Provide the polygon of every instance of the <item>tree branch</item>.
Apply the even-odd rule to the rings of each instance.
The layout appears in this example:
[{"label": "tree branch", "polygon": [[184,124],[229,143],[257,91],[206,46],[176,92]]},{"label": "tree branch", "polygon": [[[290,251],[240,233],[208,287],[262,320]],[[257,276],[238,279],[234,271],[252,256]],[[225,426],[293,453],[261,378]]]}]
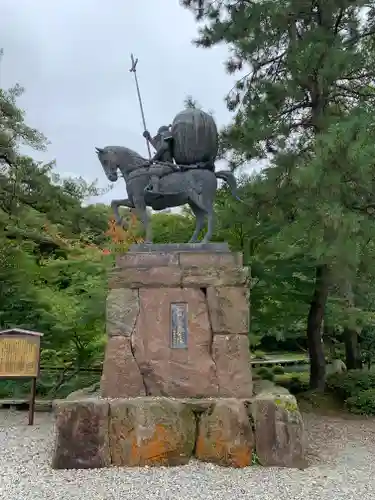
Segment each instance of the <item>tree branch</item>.
[{"label": "tree branch", "polygon": [[338,33],[340,24],[344,14],[344,10],[345,9],[341,8],[337,17],[334,27],[334,34],[337,35]]},{"label": "tree branch", "polygon": [[10,166],[14,165],[13,164],[9,158],[5,153],[0,153],[0,160],[2,160],[8,164]]}]

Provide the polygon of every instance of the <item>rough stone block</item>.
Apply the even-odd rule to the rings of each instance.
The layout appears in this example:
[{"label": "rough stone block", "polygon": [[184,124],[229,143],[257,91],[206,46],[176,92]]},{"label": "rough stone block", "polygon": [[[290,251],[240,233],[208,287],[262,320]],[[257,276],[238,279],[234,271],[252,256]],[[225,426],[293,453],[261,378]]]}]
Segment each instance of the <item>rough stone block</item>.
[{"label": "rough stone block", "polygon": [[199,253],[191,252],[183,252],[179,254],[179,262],[180,266],[185,268],[193,266],[194,267],[199,267],[206,266],[210,267],[215,266],[219,267],[242,266],[242,254],[238,253],[209,253],[197,252]]},{"label": "rough stone block", "polygon": [[106,398],[137,397],[135,396],[145,395],[145,390],[143,380],[138,366],[131,349],[131,339],[123,336],[116,336],[108,339],[103,366],[103,370],[100,387],[102,397]]},{"label": "rough stone block", "polygon": [[116,269],[112,271],[109,281],[109,288],[131,288],[154,287],[158,288],[163,287],[175,287],[181,285],[182,270],[178,267],[167,267],[155,267]]},{"label": "rough stone block", "polygon": [[228,243],[224,242],[219,243],[217,242],[205,243],[198,242],[200,243],[176,243],[148,244],[150,243],[133,244],[129,247],[130,252],[144,253],[165,252],[172,253],[191,252],[216,253],[229,253],[229,247]]},{"label": "rough stone block", "polygon": [[213,339],[212,352],[215,363],[219,387],[219,393],[221,397],[251,398],[253,394],[252,379],[250,360],[249,341],[247,336],[243,335],[215,335]]},{"label": "rough stone block", "polygon": [[247,335],[249,330],[249,306],[246,294],[246,289],[241,287],[207,287],[207,298],[212,330],[214,334],[243,334]]},{"label": "rough stone block", "polygon": [[138,290],[127,288],[116,289],[110,290],[107,297],[106,314],[106,327],[108,336],[114,336],[119,335],[130,336],[134,329],[139,312],[139,303]]},{"label": "rough stone block", "polygon": [[71,392],[65,399],[65,400],[69,400],[73,401],[85,399],[96,399],[100,398],[100,382],[96,382],[90,386]]},{"label": "rough stone block", "polygon": [[187,406],[180,402],[164,398],[157,399],[149,398],[139,398],[134,399],[111,401],[110,406],[110,419],[109,432],[112,464],[118,466],[147,466],[162,465],[166,466],[186,464],[191,456],[194,448],[196,426],[194,414]]},{"label": "rough stone block", "polygon": [[251,406],[253,419],[255,424],[256,450],[259,461],[261,465],[266,466],[293,467],[302,468],[306,467],[305,452],[305,439],[303,422],[302,417],[299,411],[296,399],[292,395],[280,394],[271,394],[263,392],[254,398]]},{"label": "rough stone block", "polygon": [[116,256],[116,265],[118,268],[139,267],[170,266],[175,265],[176,267],[179,263],[178,253],[156,252],[141,252],[143,253],[128,252],[128,253]]},{"label": "rough stone block", "polygon": [[[211,345],[212,337],[204,292],[199,289],[163,288],[165,289],[143,289],[139,290],[141,310],[134,335],[134,353],[143,376],[148,395],[156,396],[189,397],[211,397],[218,395],[218,386],[215,363],[211,355]],[[170,303],[187,303],[187,322],[188,328],[186,349],[171,349]]]},{"label": "rough stone block", "polygon": [[52,467],[56,469],[77,469],[100,468],[110,466],[111,462],[109,447],[108,424],[109,426],[109,406],[108,402],[101,400],[83,400],[79,401],[56,401],[54,405],[55,417],[55,447],[52,462]]},{"label": "rough stone block", "polygon": [[182,268],[182,279],[181,283],[183,287],[197,287],[201,288],[210,286],[214,287],[229,286],[245,286],[248,280],[248,271],[246,268],[238,267],[224,267],[220,268],[215,266],[207,267],[193,267]]},{"label": "rough stone block", "polygon": [[[248,312],[246,297],[248,270],[241,267],[239,254],[230,254],[228,244],[203,245],[178,244],[174,245],[136,245],[133,250],[117,259],[118,267],[112,271],[107,302],[107,329],[110,340],[106,350],[101,387],[103,397],[134,397],[146,394],[150,396],[191,397],[251,397],[251,377],[247,342]],[[111,340],[119,337],[126,340]],[[237,339],[240,334],[244,339]]]},{"label": "rough stone block", "polygon": [[252,454],[254,441],[252,430],[247,411],[243,402],[236,400],[217,400],[212,409],[202,414],[199,420],[195,455],[200,460],[215,463],[222,466],[241,467],[251,466],[252,460]]}]

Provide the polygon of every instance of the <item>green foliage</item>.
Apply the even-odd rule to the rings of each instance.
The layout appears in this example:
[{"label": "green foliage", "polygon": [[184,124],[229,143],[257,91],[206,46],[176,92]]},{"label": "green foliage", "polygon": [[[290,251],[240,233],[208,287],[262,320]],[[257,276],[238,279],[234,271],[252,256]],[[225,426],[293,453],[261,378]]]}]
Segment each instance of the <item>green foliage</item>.
[{"label": "green foliage", "polygon": [[[227,188],[220,188],[215,204],[217,223],[214,241],[228,241],[232,249],[243,252],[245,264],[251,266],[251,329],[249,336],[253,348],[262,347],[262,339],[272,338],[305,346],[314,341],[316,349],[310,349],[313,383],[324,382],[324,368],[315,353],[321,349],[320,335],[323,317],[338,340],[345,328],[359,334],[365,362],[370,365],[374,355],[372,330],[375,324],[375,274],[373,268],[375,253],[374,211],[375,205],[373,171],[375,120],[373,83],[375,76],[374,8],[360,12],[364,1],[303,2],[294,0],[248,2],[244,0],[183,0],[185,5],[195,9],[202,22],[198,44],[207,48],[225,42],[232,52],[227,71],[238,74],[238,81],[226,100],[234,118],[220,135],[220,147],[233,168],[253,159],[267,159],[267,164],[261,173],[239,180],[241,203],[232,197]],[[24,90],[16,86],[9,90],[0,89],[0,327],[17,326],[44,331],[42,363],[63,368],[62,377],[45,372],[38,386],[39,394],[62,394],[79,385],[80,371],[102,361],[105,338],[104,317],[107,269],[113,264],[113,256],[102,255],[109,245],[107,230],[111,209],[103,204],[87,205],[87,200],[103,192],[83,179],[64,179],[56,174],[52,163],[45,165],[19,153],[22,143],[41,150],[46,146],[45,138],[26,124],[16,101]],[[186,242],[194,230],[194,218],[186,209],[182,215],[162,213],[152,215],[152,224],[156,242]],[[298,392],[306,385],[305,376],[279,374],[291,390]],[[265,378],[274,379],[274,372],[265,368],[258,371]],[[189,96],[184,104],[188,107],[201,107]],[[359,389],[373,387],[361,381]],[[345,381],[344,386],[350,386],[357,383]]]},{"label": "green foliage", "polygon": [[[71,371],[64,374],[54,371],[42,370],[41,374],[37,381],[37,397],[43,399],[64,398],[74,391],[88,387],[100,381],[100,373],[80,372]],[[30,394],[30,381],[10,380],[5,379],[0,381],[0,399],[21,399],[28,398]]]},{"label": "green foliage", "polygon": [[208,48],[224,43],[230,50],[231,56],[227,64],[228,73],[239,75],[237,81],[227,97],[228,108],[234,113],[232,123],[222,131],[221,141],[233,168],[255,158],[268,160],[263,172],[252,179],[245,191],[246,204],[241,208],[232,203],[230,220],[235,221],[231,241],[243,248],[253,271],[252,295],[254,320],[251,333],[268,332],[277,336],[306,331],[311,360],[311,383],[313,388],[324,388],[324,350],[320,340],[324,315],[331,324],[357,332],[374,321],[372,293],[366,300],[366,282],[373,282],[373,272],[370,267],[367,252],[372,253],[374,198],[373,174],[375,94],[373,84],[375,77],[375,8],[362,0],[338,2],[334,0],[320,2],[293,0],[271,1],[224,0],[218,3],[207,0],[183,0],[183,5],[193,11],[199,22],[198,46]]},{"label": "green foliage", "polygon": [[233,53],[226,66],[229,73],[243,73],[228,96],[228,108],[237,111],[234,123],[227,131],[230,144],[250,158],[257,156],[266,156],[269,150],[284,148],[293,133],[298,147],[305,146],[314,138],[308,132],[320,130],[342,113],[366,99],[372,102],[375,96],[371,86],[374,73],[373,10],[364,11],[365,1],[359,0],[354,2],[330,0],[319,4],[310,1],[288,0],[277,2],[266,0],[251,2],[244,0],[224,0],[218,3],[207,0],[184,0],[182,4],[191,8],[204,23],[200,25],[197,45],[206,48],[225,42]]},{"label": "green foliage", "polygon": [[252,465],[260,465],[259,458],[257,454],[255,449],[253,449],[252,454]]},{"label": "green foliage", "polygon": [[375,388],[371,388],[363,391],[360,391],[357,395],[349,397],[346,401],[346,405],[349,411],[356,414],[372,416],[375,415]]},{"label": "green foliage", "polygon": [[286,388],[290,393],[295,395],[303,393],[307,391],[309,387],[308,376],[308,372],[303,372],[299,373],[286,373],[278,375],[275,375],[275,380],[276,384]]},{"label": "green foliage", "polygon": [[261,378],[265,380],[268,380],[273,381],[274,379],[274,374],[272,370],[266,367],[261,367],[256,370],[256,374]]},{"label": "green foliage", "polygon": [[53,297],[54,299],[42,320],[49,325],[43,339],[43,344],[45,349],[43,361],[47,363],[58,361],[45,359],[50,349],[59,351],[59,358],[70,362],[77,369],[90,367],[100,361],[103,352],[104,344],[105,316],[105,301],[107,292],[106,281],[106,273],[110,261],[99,252],[86,250],[84,251],[72,252],[70,259],[49,259],[44,262],[41,269],[43,279],[41,285],[40,292],[43,297]]},{"label": "green foliage", "polygon": [[345,401],[350,397],[356,397],[360,392],[375,388],[375,371],[359,370],[349,370],[347,373],[333,374],[327,377],[326,384],[328,390],[332,392]]},{"label": "green foliage", "polygon": [[[78,385],[80,370],[97,365],[102,361],[105,339],[105,306],[107,271],[113,262],[113,258],[103,253],[108,244],[107,230],[110,207],[103,205],[85,205],[87,200],[103,192],[97,188],[95,183],[88,183],[83,179],[62,178],[54,172],[54,164],[37,163],[31,157],[20,155],[20,145],[25,144],[36,149],[45,149],[46,141],[42,134],[25,124],[24,113],[17,107],[17,98],[21,96],[23,89],[17,85],[8,91],[0,88],[0,328],[17,327],[43,332],[41,364],[45,367],[62,368],[61,372],[43,372],[37,387],[38,394],[53,397],[56,393],[64,394],[72,385]],[[0,395],[15,396],[27,393],[29,384],[12,381],[0,381]]]},{"label": "green foliage", "polygon": [[46,146],[46,138],[39,132],[26,124],[24,120],[24,113],[17,105],[17,99],[23,95],[24,89],[18,84],[9,89],[4,89],[0,88],[0,161],[10,163],[14,161],[16,157],[18,148],[20,144],[26,145],[39,150],[44,150]]},{"label": "green foliage", "polygon": [[281,375],[285,373],[285,372],[284,368],[280,365],[277,365],[272,368],[272,371],[275,376],[276,375]]},{"label": "green foliage", "polygon": [[370,369],[375,359],[375,329],[368,326],[362,330],[361,335],[361,347],[362,361],[364,362],[368,369]]},{"label": "green foliage", "polygon": [[182,243],[187,242],[191,236],[194,230],[195,222],[192,216],[161,212],[152,215],[151,221],[154,237],[154,243],[167,243],[171,242]]}]

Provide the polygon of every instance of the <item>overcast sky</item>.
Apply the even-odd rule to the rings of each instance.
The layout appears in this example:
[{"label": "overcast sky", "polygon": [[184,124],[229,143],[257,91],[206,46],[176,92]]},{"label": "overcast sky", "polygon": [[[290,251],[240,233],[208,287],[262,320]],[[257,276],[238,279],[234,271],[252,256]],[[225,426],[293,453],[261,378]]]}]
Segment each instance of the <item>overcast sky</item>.
[{"label": "overcast sky", "polygon": [[[0,85],[5,88],[17,82],[27,89],[20,102],[27,114],[27,123],[43,132],[51,143],[46,154],[34,153],[35,158],[48,160],[56,159],[58,171],[63,174],[80,175],[91,181],[98,177],[100,187],[108,184],[94,151],[95,146],[125,145],[147,156],[147,151],[142,134],[143,129],[133,76],[129,71],[131,51],[139,58],[138,74],[148,128],[152,133],[162,124],[169,124],[176,113],[182,109],[185,97],[190,94],[207,110],[213,110],[219,127],[229,122],[230,116],[224,102],[225,95],[233,84],[233,78],[225,74],[224,63],[228,53],[224,46],[208,50],[198,49],[191,42],[197,33],[197,26],[191,13],[180,6],[177,0],[1,0],[0,33],[0,46],[5,50],[0,69]],[[124,187],[121,178],[111,193],[103,197],[105,201],[123,195]]]}]

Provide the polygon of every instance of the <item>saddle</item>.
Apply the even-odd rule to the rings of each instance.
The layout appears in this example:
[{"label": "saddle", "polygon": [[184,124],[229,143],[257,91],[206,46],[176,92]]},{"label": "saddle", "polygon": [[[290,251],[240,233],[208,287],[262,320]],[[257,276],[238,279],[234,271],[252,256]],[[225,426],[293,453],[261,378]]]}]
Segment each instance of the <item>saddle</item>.
[{"label": "saddle", "polygon": [[200,163],[193,165],[179,165],[169,162],[148,162],[143,166],[130,174],[129,180],[132,180],[138,177],[146,175],[151,177],[151,182],[144,188],[144,197],[146,204],[155,210],[161,210],[173,206],[179,206],[181,203],[181,196],[183,195],[183,191],[177,190],[172,192],[160,191],[159,188],[159,183],[161,179],[173,173],[184,173],[190,170],[200,170],[204,169],[212,171],[214,170],[214,165],[212,162],[208,163]]}]

